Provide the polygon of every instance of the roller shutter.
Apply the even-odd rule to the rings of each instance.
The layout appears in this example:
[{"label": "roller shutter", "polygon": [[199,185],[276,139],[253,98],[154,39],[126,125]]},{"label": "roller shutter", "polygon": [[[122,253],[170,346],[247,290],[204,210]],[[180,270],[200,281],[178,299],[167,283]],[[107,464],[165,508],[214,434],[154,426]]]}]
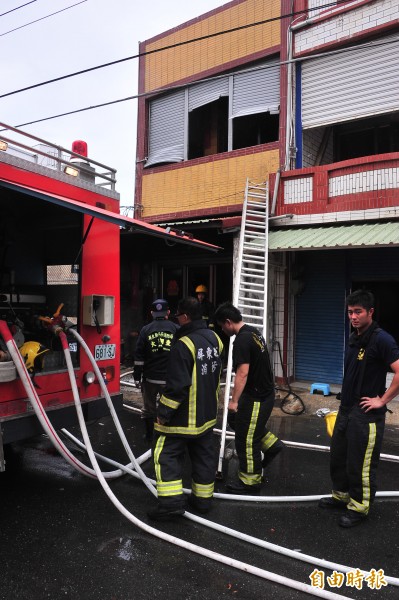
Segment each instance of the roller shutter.
[{"label": "roller shutter", "polygon": [[265,112],[269,112],[275,114],[279,112],[280,93],[280,69],[278,59],[273,59],[261,66],[264,67],[253,71],[235,74],[233,78],[232,118]]},{"label": "roller shutter", "polygon": [[221,97],[229,95],[229,81],[228,77],[223,77],[223,78],[207,81],[203,83],[195,85],[189,88],[189,111],[193,110],[217,100]]},{"label": "roller shutter", "polygon": [[305,285],[304,290],[297,298],[296,303],[295,362],[295,379],[303,381],[340,384],[342,382],[343,368],[345,316],[345,264],[344,252],[325,251],[304,253],[300,258]]},{"label": "roller shutter", "polygon": [[302,127],[305,129],[358,119],[399,110],[399,33],[394,35],[388,36],[375,42],[372,46],[360,48],[329,56],[304,61],[302,65]]},{"label": "roller shutter", "polygon": [[150,104],[149,137],[149,155],[145,166],[149,166],[162,163],[181,162],[184,158],[184,130],[185,108],[185,90],[180,90],[172,94],[155,99]]}]

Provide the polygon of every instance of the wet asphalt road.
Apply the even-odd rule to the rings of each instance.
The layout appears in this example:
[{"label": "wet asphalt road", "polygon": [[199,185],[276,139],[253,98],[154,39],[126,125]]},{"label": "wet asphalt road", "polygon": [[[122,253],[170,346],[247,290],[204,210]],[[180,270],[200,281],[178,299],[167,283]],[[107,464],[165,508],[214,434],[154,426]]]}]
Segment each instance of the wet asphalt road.
[{"label": "wet asphalt road", "polygon": [[[139,529],[118,512],[97,482],[79,474],[54,452],[47,438],[42,436],[22,445],[15,445],[7,455],[7,471],[0,474],[0,600],[86,600],[193,599],[212,600],[222,598],[283,600],[302,600],[313,596],[254,576],[202,557],[158,539]],[[209,519],[278,545],[355,568],[383,570],[386,575],[399,577],[398,541],[399,537],[399,498],[376,501],[369,519],[360,526],[347,531],[337,526],[338,515],[319,511],[315,502],[257,503],[216,500]],[[308,584],[314,566],[231,538],[182,518],[177,521],[156,526],[162,531],[277,574]],[[301,495],[329,493],[328,453],[288,448],[271,464],[264,490],[266,495]],[[272,417],[271,429],[283,439],[325,445],[328,441],[323,420],[312,415]],[[155,501],[143,484],[126,475],[110,485],[120,501],[139,519],[147,523],[146,511],[155,505]],[[109,417],[90,424],[89,429],[95,450],[122,462],[127,462]],[[360,589],[343,584],[341,588],[324,588],[348,598],[392,600],[399,598],[399,588],[391,586],[371,590],[364,581]],[[139,416],[124,410],[120,419],[137,456],[145,450]],[[381,462],[379,474],[379,490],[399,490],[399,463]],[[392,425],[387,428],[383,452],[399,455],[399,426]],[[225,482],[234,475],[238,463],[234,457],[225,466],[225,481],[217,481],[217,490],[224,491]],[[151,464],[144,469],[151,475]]]}]

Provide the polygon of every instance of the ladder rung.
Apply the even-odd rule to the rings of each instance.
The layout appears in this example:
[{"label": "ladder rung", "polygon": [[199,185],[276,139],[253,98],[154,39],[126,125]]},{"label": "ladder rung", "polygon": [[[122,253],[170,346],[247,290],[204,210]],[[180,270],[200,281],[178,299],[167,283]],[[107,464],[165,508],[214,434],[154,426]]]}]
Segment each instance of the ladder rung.
[{"label": "ladder rung", "polygon": [[256,260],[253,256],[243,255],[243,262],[250,262],[251,264],[255,264],[264,265],[264,261],[260,260]]},{"label": "ladder rung", "polygon": [[[260,300],[258,299],[245,297],[239,296],[239,302],[244,303],[246,299],[257,304],[263,304],[264,302],[264,300]],[[251,306],[252,305],[248,305],[249,309]],[[244,304],[240,304],[241,306]]]},{"label": "ladder rung", "polygon": [[[249,282],[249,283],[244,282],[243,286],[244,285],[249,285],[248,289],[243,289],[245,288],[241,286],[238,291],[238,293],[245,292],[243,293],[250,294],[254,295],[258,298],[260,294],[264,294],[265,292],[265,287],[263,283],[256,284],[256,283]],[[254,288],[251,286],[256,286],[259,285],[259,288]]]},{"label": "ladder rung", "polygon": [[[258,230],[265,231],[265,225],[261,223],[257,222],[249,222],[246,227],[245,231],[248,235],[249,232],[250,234],[252,229],[256,229]],[[255,233],[257,232],[252,232]]]},{"label": "ladder rung", "polygon": [[264,259],[265,257],[263,252],[259,252],[259,254],[248,254],[246,253],[242,255],[242,259],[245,260],[253,260],[254,262],[258,262],[263,264],[265,262]]},{"label": "ladder rung", "polygon": [[[249,210],[247,206],[247,209],[245,213],[247,215],[251,215],[260,217],[265,216],[265,212],[266,212],[264,207],[255,207],[251,206],[250,205]],[[257,210],[254,210],[252,209],[257,208]]]},{"label": "ladder rung", "polygon": [[243,245],[247,248],[257,250],[255,249],[262,250],[262,245],[260,245],[266,241],[266,237],[261,235],[257,237],[254,237],[254,235],[248,235],[244,236],[244,241]]},{"label": "ladder rung", "polygon": [[265,248],[260,245],[262,244],[252,244],[246,243],[243,248],[243,252],[245,249],[245,253],[250,252],[253,257],[254,255],[254,258],[262,256],[265,256]]},{"label": "ladder rung", "polygon": [[249,218],[248,220],[247,218],[245,225],[245,229],[250,226],[254,226],[255,225],[259,226],[259,225],[264,227],[262,228],[266,228],[267,224],[267,223],[266,219],[259,219],[261,218],[254,220],[253,218]]},{"label": "ladder rung", "polygon": [[[248,249],[247,250],[246,248],[246,253],[242,255],[242,259],[245,260],[244,256],[245,257],[250,257],[251,259],[260,260],[263,262],[265,262],[266,256],[265,257],[265,252],[261,251],[257,253],[254,252],[253,254],[248,254]],[[249,249],[249,250],[253,250],[251,249]]]},{"label": "ladder rung", "polygon": [[250,277],[254,279],[263,280],[266,278],[264,276],[260,276],[253,274],[251,274],[246,276]]},{"label": "ladder rung", "polygon": [[266,270],[260,271],[246,271],[246,270],[242,268],[241,271],[241,278],[244,279],[249,279],[249,281],[243,281],[243,284],[246,284],[251,285],[251,278],[264,279],[265,277]]},{"label": "ladder rung", "polygon": [[248,206],[258,207],[256,206],[264,207],[267,205],[266,198],[264,195],[263,200],[265,202],[253,202],[249,200],[247,202],[247,206],[250,205]]},{"label": "ladder rung", "polygon": [[252,252],[254,253],[243,252],[242,256],[244,260],[246,258],[247,258],[251,260],[256,260],[254,261],[264,258],[264,252],[257,252],[259,253]]},{"label": "ladder rung", "polygon": [[249,299],[252,303],[252,299],[245,298],[247,299],[240,299],[238,300],[238,304],[242,307],[247,309],[251,311],[252,310],[256,313],[254,314],[258,314],[261,312],[263,312],[263,308],[259,306],[252,306],[254,305],[248,303],[248,301]]},{"label": "ladder rung", "polygon": [[[259,297],[259,294],[262,294],[264,290],[264,285],[261,283],[253,283],[251,279],[255,277],[251,274],[242,276],[245,278],[249,278],[249,281],[242,281],[238,289],[238,293],[244,292],[246,294],[251,294],[249,293],[255,294],[256,297]],[[259,279],[264,279],[263,277]]]},{"label": "ladder rung", "polygon": [[253,300],[256,302],[263,302],[264,300],[264,291],[262,290],[249,290],[239,289],[239,296],[238,294],[239,299],[246,300]]},{"label": "ladder rung", "polygon": [[244,243],[244,248],[247,250],[256,251],[260,251],[258,252],[264,251],[264,246],[262,246],[262,242],[266,241],[265,240],[265,238],[259,238],[260,240],[260,242],[252,242],[248,241]]},{"label": "ladder rung", "polygon": [[258,316],[246,314],[242,313],[242,316],[248,324],[248,320],[250,319],[254,319],[257,320],[261,323],[263,323],[264,319],[263,316]]},{"label": "ladder rung", "polygon": [[253,312],[255,316],[256,315],[263,315],[263,311],[262,307],[251,307],[253,306],[249,304],[244,302],[238,302],[237,305],[241,308],[250,312],[250,313]]},{"label": "ladder rung", "polygon": [[[251,294],[252,297],[255,294],[263,294],[264,290],[263,285],[261,289],[257,289],[253,288],[254,289],[247,288],[249,289],[243,288],[242,287],[239,291],[239,294],[246,294],[246,293]],[[241,297],[240,295],[238,296]],[[254,285],[256,285],[255,283]]]},{"label": "ladder rung", "polygon": [[247,205],[246,210],[243,211],[244,215],[248,214],[252,214],[254,215],[263,217],[266,216],[266,207],[259,205],[260,206]]},{"label": "ladder rung", "polygon": [[[261,294],[264,294],[264,288],[265,287],[260,284],[259,285],[260,287],[256,289],[257,288],[252,288],[252,286],[248,287],[249,288],[241,287],[239,289],[239,294],[249,294],[253,295],[258,296]],[[258,284],[253,284],[256,285]]]},{"label": "ladder rung", "polygon": [[[239,288],[243,290],[243,291],[254,292],[258,292],[264,289],[264,285],[263,284],[251,283],[251,287],[246,288],[244,287]],[[247,283],[243,283],[242,285],[248,285]]]},{"label": "ladder rung", "polygon": [[264,267],[263,269],[255,266],[253,268],[250,266],[246,266],[242,265],[241,270],[242,272],[247,273],[261,273],[265,271]]},{"label": "ladder rung", "polygon": [[247,276],[257,275],[260,276],[264,275],[265,271],[265,270],[246,268],[247,267],[242,267],[242,273],[244,277]]}]

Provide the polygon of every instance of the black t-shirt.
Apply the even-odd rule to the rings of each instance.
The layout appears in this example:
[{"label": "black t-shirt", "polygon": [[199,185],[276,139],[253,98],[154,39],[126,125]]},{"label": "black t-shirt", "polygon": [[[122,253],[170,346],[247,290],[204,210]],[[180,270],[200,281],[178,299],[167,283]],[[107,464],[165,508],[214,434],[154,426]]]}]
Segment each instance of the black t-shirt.
[{"label": "black t-shirt", "polygon": [[273,377],[268,350],[264,339],[256,328],[248,325],[243,325],[239,331],[234,341],[233,348],[233,368],[235,371],[240,364],[249,364],[249,369],[247,381],[243,393],[248,395],[258,400],[263,400],[274,394],[274,384]]},{"label": "black t-shirt", "polygon": [[[386,389],[386,376],[391,364],[399,359],[399,348],[393,337],[381,328],[376,332],[372,333],[368,330],[359,336],[355,333],[350,336],[345,356],[344,378],[342,387],[341,398],[341,406],[350,407],[363,396],[372,397],[383,395]],[[359,379],[361,375],[362,360],[366,360],[366,364],[362,383],[359,392]],[[385,412],[385,407],[376,410]],[[371,332],[377,325],[373,323]]]}]

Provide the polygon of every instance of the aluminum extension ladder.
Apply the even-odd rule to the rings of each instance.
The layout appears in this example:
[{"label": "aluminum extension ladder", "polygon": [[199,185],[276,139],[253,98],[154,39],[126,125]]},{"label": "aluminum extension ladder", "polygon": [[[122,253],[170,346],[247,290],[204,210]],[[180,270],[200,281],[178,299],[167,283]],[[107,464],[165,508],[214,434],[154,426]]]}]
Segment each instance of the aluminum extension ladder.
[{"label": "aluminum extension ladder", "polygon": [[[244,322],[260,330],[266,340],[266,334],[268,291],[268,221],[269,217],[268,194],[268,186],[267,182],[256,184],[247,179],[242,214],[242,219],[233,289],[233,304],[241,311]],[[226,377],[226,381],[220,450],[218,468],[218,478],[222,476],[222,463],[225,451],[225,445],[228,405],[233,377],[232,366],[232,350],[234,338],[230,338],[230,342]]]}]

